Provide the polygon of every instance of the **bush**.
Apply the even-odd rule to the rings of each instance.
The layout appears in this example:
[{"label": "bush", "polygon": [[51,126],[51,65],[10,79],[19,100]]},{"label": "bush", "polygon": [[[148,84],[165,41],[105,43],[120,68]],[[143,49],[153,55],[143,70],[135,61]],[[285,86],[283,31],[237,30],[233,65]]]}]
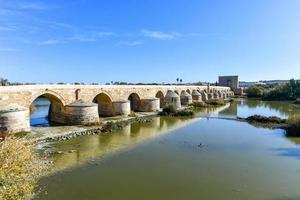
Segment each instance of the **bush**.
[{"label": "bush", "polygon": [[206,104],[210,105],[217,106],[225,105],[226,104],[224,100],[225,99],[210,99],[206,101]]},{"label": "bush", "polygon": [[286,123],[286,120],[275,116],[268,117],[259,115],[252,115],[254,116],[250,116],[246,118],[246,121],[251,122],[267,123],[271,123],[280,124]]},{"label": "bush", "polygon": [[300,135],[300,115],[296,115],[292,117],[291,117],[287,120],[288,126],[286,129],[287,131],[287,136],[292,136],[296,137],[295,136],[299,137]]},{"label": "bush", "polygon": [[251,86],[253,87],[249,87],[246,91],[248,97],[254,97],[258,98],[259,97],[263,97],[264,93],[264,88],[263,88],[260,86]]},{"label": "bush", "polygon": [[175,115],[178,116],[193,116],[194,114],[195,113],[191,110],[185,109],[186,110],[181,110],[176,113]]},{"label": "bush", "polygon": [[137,114],[134,112],[132,110],[128,116],[131,117],[137,117]]},{"label": "bush", "polygon": [[268,92],[263,96],[263,99],[268,100],[296,100],[299,96],[300,98],[300,81],[297,81],[293,79],[292,78],[289,82],[289,83],[279,85],[274,88]]},{"label": "bush", "polygon": [[123,129],[125,126],[129,124],[129,121],[109,121],[102,127],[102,131],[105,132],[110,132]]},{"label": "bush", "polygon": [[190,116],[194,115],[194,112],[192,110],[186,109],[177,111],[174,105],[172,104],[168,104],[164,106],[163,111],[159,113],[159,115],[164,116]]},{"label": "bush", "polygon": [[207,107],[207,104],[204,102],[194,102],[191,104],[189,105],[192,106],[194,108],[200,108]]},{"label": "bush", "polygon": [[176,113],[176,107],[172,104],[166,104],[163,108],[163,112],[168,114],[172,114]]},{"label": "bush", "polygon": [[34,195],[34,190],[36,187],[39,179],[46,173],[49,166],[48,162],[40,157],[39,157],[32,144],[29,143],[22,139],[9,138],[4,141],[0,143],[0,199],[11,200],[31,199]]}]

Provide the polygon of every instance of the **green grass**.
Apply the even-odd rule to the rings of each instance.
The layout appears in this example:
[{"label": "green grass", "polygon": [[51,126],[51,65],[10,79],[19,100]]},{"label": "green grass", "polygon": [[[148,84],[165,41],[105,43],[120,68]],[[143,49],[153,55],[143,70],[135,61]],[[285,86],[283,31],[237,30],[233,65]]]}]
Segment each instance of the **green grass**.
[{"label": "green grass", "polygon": [[214,106],[219,106],[226,105],[225,101],[223,100],[225,99],[210,99],[206,101],[206,104]]},{"label": "green grass", "polygon": [[287,136],[296,137],[300,137],[300,115],[296,115],[291,117],[287,120],[288,127],[286,128],[286,132]]},{"label": "green grass", "polygon": [[190,109],[178,110],[176,109],[174,105],[170,104],[168,104],[164,106],[163,111],[159,113],[159,115],[164,116],[190,116],[194,115],[194,111]]},{"label": "green grass", "polygon": [[252,115],[254,116],[250,116],[246,118],[246,121],[250,122],[267,123],[283,124],[286,123],[286,119],[282,119],[278,117],[274,116],[266,117],[267,116],[256,115]]}]

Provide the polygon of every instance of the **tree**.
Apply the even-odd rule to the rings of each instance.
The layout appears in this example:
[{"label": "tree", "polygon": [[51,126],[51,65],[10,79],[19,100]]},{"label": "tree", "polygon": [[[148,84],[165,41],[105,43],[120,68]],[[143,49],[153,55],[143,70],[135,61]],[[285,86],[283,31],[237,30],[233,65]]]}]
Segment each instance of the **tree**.
[{"label": "tree", "polygon": [[176,80],[178,85],[179,79],[178,77]]},{"label": "tree", "polygon": [[264,94],[264,89],[262,87],[258,86],[251,86],[253,87],[249,87],[246,91],[248,97],[262,97]]},{"label": "tree", "polygon": [[0,79],[0,84],[1,86],[5,86],[9,85],[9,81],[7,79],[1,78]]},{"label": "tree", "polygon": [[182,83],[182,79],[180,79],[180,83]]}]

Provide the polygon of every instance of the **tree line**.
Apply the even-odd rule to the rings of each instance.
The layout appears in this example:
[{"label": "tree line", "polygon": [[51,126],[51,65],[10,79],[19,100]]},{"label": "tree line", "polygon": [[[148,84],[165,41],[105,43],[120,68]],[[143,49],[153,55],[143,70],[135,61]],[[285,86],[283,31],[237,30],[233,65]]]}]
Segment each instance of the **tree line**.
[{"label": "tree line", "polygon": [[261,98],[265,100],[295,100],[299,98],[300,98],[300,80],[296,80],[292,79],[288,82],[289,83],[270,86],[264,86],[258,85],[250,87],[246,90],[246,92],[248,97],[252,97]]}]

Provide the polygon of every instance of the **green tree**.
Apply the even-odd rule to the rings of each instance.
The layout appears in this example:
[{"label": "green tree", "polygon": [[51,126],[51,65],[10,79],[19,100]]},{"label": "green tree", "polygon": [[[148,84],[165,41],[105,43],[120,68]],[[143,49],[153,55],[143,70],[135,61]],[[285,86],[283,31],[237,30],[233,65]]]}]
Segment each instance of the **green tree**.
[{"label": "green tree", "polygon": [[246,91],[248,97],[257,97],[255,98],[259,97],[263,97],[264,93],[264,88],[263,88],[260,86],[251,86],[253,87],[249,87]]},{"label": "green tree", "polygon": [[264,99],[269,100],[294,100],[300,97],[300,81],[298,80],[291,79],[288,83],[279,85],[272,89],[264,95]]}]

